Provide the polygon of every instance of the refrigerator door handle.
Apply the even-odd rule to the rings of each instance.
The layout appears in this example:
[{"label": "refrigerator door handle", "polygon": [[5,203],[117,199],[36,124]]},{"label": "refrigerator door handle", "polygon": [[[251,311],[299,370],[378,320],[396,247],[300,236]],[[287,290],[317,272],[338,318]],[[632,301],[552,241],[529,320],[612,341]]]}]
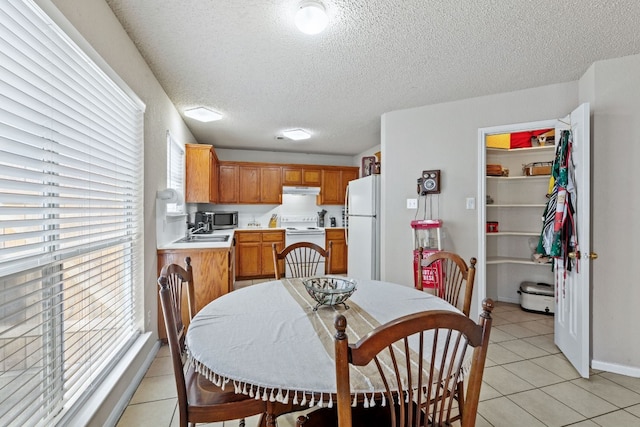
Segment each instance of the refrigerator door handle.
[{"label": "refrigerator door handle", "polygon": [[[345,190],[344,215],[344,220],[348,221],[348,215],[349,217],[348,206],[349,186],[348,183]],[[348,223],[346,224],[342,224],[344,225],[345,241],[346,246],[348,246]]]}]

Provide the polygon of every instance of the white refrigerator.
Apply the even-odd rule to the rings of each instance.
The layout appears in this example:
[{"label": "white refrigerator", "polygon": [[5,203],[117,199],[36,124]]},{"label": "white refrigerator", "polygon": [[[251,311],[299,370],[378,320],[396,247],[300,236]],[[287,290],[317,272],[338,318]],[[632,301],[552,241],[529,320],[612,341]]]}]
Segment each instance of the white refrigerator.
[{"label": "white refrigerator", "polygon": [[349,277],[355,278],[379,280],[380,276],[380,175],[370,175],[370,176],[355,180],[349,182],[345,199],[345,213],[347,224],[345,230],[348,255],[347,273]]}]

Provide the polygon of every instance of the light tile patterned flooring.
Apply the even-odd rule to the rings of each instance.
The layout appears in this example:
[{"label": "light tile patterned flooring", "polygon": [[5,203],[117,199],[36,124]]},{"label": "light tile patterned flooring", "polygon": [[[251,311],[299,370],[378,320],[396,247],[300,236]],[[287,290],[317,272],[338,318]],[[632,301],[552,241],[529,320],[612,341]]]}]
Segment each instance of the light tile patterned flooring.
[{"label": "light tile patterned flooring", "polygon": [[[476,427],[494,426],[501,427],[574,426],[578,427],[617,426],[625,427],[640,426],[640,378],[633,378],[604,372],[593,371],[589,379],[582,379],[553,343],[553,317],[523,311],[515,304],[497,303],[493,315],[494,319]],[[174,427],[179,425],[176,392],[170,359],[167,347],[162,346],[118,423],[118,427]],[[278,427],[294,427],[296,414],[278,417]],[[223,427],[238,426],[237,420],[223,423],[204,424],[208,426]],[[250,427],[258,425],[258,416],[246,419],[246,425]],[[238,282],[237,287],[249,285],[253,282]]]}]

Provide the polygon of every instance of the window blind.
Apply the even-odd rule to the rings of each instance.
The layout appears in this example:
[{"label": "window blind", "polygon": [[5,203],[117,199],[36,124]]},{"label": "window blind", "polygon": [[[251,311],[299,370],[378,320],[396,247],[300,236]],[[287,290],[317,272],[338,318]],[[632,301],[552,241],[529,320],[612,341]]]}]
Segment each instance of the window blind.
[{"label": "window blind", "polygon": [[[177,190],[180,194],[184,194],[184,174],[185,154],[183,146],[174,139],[169,131],[167,131],[167,151],[168,155],[167,168],[167,188],[171,188]],[[173,213],[182,212],[183,206],[176,203],[167,203],[167,212]]]},{"label": "window blind", "polygon": [[5,0],[0,5],[0,425],[49,425],[94,389],[139,333],[135,317],[135,285],[142,286],[142,154],[143,106],[124,92],[47,17],[31,0]]}]

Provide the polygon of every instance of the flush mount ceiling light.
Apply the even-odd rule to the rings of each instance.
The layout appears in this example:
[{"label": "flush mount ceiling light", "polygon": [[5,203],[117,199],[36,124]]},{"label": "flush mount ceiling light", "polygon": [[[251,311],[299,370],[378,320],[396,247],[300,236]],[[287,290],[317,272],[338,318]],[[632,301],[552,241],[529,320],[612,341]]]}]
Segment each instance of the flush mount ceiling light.
[{"label": "flush mount ceiling light", "polygon": [[220,113],[214,111],[203,107],[199,107],[183,111],[186,116],[202,122],[209,122],[219,120],[223,117]]},{"label": "flush mount ceiling light", "polygon": [[295,24],[301,32],[312,35],[322,32],[326,27],[328,23],[328,17],[322,3],[315,1],[303,1],[300,5],[295,17]]},{"label": "flush mount ceiling light", "polygon": [[286,137],[295,141],[309,139],[311,135],[307,132],[302,129],[293,129],[291,130],[283,131],[283,135]]}]

